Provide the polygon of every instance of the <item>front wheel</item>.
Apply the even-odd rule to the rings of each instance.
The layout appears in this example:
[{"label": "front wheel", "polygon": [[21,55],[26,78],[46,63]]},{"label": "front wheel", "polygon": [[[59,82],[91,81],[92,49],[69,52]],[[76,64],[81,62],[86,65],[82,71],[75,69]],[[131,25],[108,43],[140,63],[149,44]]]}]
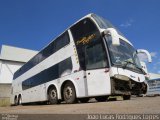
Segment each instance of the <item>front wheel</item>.
[{"label": "front wheel", "polygon": [[63,91],[63,97],[66,103],[71,104],[76,102],[76,94],[74,85],[71,83],[69,82],[65,84]]},{"label": "front wheel", "polygon": [[18,98],[18,105],[22,105],[22,97],[20,95]]},{"label": "front wheel", "polygon": [[131,95],[124,95],[123,98],[123,100],[130,100],[131,99]]}]

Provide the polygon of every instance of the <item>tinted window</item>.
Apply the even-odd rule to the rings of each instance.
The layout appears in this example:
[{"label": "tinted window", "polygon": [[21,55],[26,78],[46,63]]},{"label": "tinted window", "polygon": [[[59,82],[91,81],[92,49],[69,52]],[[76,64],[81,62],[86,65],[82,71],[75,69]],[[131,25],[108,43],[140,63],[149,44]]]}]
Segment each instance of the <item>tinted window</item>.
[{"label": "tinted window", "polygon": [[93,22],[88,18],[79,22],[71,28],[71,29],[75,42],[79,41],[81,38],[85,37],[94,33],[97,32],[97,28]]},{"label": "tinted window", "polygon": [[56,49],[55,47],[56,51],[60,49],[66,45],[69,44],[69,38],[68,33],[66,34],[67,33],[63,34],[55,40],[55,45]]},{"label": "tinted window", "polygon": [[[71,30],[76,46],[78,55],[81,68],[81,69],[85,70],[86,68],[85,54],[86,46],[88,49],[90,45],[90,48],[95,52],[96,52],[94,56],[92,56],[92,58],[93,59],[97,61],[97,65],[98,63],[98,59],[97,57],[102,57],[101,58],[101,59],[105,57],[106,57],[104,51],[105,51],[104,48],[102,48],[102,40],[100,35],[99,31],[96,26],[93,22],[93,21],[88,18],[86,19],[85,19],[79,22],[71,28]],[[96,49],[99,47],[101,47],[101,48],[97,49],[100,51],[98,52],[102,52],[103,50],[103,53],[98,53],[97,54]],[[88,62],[87,64],[88,66],[91,61],[90,59],[90,61],[86,61]],[[97,45],[95,44],[99,44],[99,46],[93,46],[93,45]],[[91,52],[90,53],[88,56],[89,57],[91,57]],[[90,49],[87,50],[90,51],[92,50]],[[94,57],[95,57],[97,58],[93,58]],[[101,63],[102,65],[102,60]],[[89,60],[89,58],[87,59]]]},{"label": "tinted window", "polygon": [[15,72],[13,79],[15,79],[30,69],[41,62],[48,57],[54,53],[59,50],[70,42],[68,32],[66,32],[64,33],[51,43],[45,48],[41,51],[28,62],[22,66],[19,70]]},{"label": "tinted window", "polygon": [[28,82],[31,82],[27,80],[27,81],[22,82],[22,86],[24,87],[21,88],[25,89],[29,89],[30,87],[30,83]]},{"label": "tinted window", "polygon": [[92,15],[92,16],[95,20],[99,26],[100,28],[104,29],[111,28],[115,28],[120,35],[124,36],[120,31],[107,20],[97,15],[93,14]]},{"label": "tinted window", "polygon": [[92,69],[101,68],[108,67],[107,64],[107,58],[102,42],[99,42],[100,40],[96,42],[87,46],[86,47],[85,57],[86,59],[85,58],[86,64],[86,69]]},{"label": "tinted window", "polygon": [[59,63],[58,63],[47,69],[46,69],[43,71],[37,74],[26,80],[22,82],[22,88],[23,90],[31,88],[41,84],[43,84],[52,80],[54,80],[60,77],[65,75],[69,75],[71,73],[72,69],[72,63],[71,58],[67,58],[67,59]]},{"label": "tinted window", "polygon": [[59,64],[59,75],[60,77],[66,75],[70,74],[72,70],[72,65],[71,58],[69,58],[64,61],[60,63]]}]

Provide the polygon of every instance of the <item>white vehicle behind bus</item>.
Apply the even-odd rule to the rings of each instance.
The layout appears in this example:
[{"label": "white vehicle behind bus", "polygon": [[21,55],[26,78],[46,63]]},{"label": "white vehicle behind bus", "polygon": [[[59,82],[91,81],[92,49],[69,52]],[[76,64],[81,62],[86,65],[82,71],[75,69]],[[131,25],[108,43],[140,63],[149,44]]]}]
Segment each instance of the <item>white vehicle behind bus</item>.
[{"label": "white vehicle behind bus", "polygon": [[[12,95],[11,102],[16,105],[24,103],[38,102],[47,101],[52,104],[56,104],[61,101],[65,101],[67,103],[75,103],[78,99],[82,102],[87,102],[90,98],[94,98],[98,101],[106,101],[109,95],[122,95],[124,99],[130,99],[131,94],[138,94],[147,92],[147,86],[145,82],[145,73],[142,68],[138,57],[137,56],[138,51],[133,46],[118,30],[107,21],[101,17],[94,14],[89,14],[81,19],[70,27],[63,33],[44,48],[35,56],[28,62],[17,71],[15,72],[12,85]],[[150,54],[145,50],[139,52],[143,52],[147,54],[150,61]]]}]

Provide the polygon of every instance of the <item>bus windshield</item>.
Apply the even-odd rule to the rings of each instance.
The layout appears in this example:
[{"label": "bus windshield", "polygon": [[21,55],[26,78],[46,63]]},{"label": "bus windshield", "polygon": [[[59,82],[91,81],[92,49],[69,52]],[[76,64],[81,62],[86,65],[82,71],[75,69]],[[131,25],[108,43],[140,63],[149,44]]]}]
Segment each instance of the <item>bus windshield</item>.
[{"label": "bus windshield", "polygon": [[[110,39],[107,40],[108,46],[109,44],[109,49],[111,56],[111,60],[114,65],[119,65],[124,67],[129,68],[135,71],[139,71],[140,73],[142,73],[140,72],[145,73],[142,69],[139,58],[138,58],[136,49],[128,43],[120,39],[120,46],[113,46],[112,43],[111,37],[107,37]],[[117,28],[113,26],[110,22],[103,18],[94,14],[92,14],[92,16],[95,20],[101,29],[114,28],[117,30],[118,34],[124,37],[124,36]]]},{"label": "bus windshield", "polygon": [[97,15],[93,14],[92,15],[93,19],[94,18],[98,25],[101,29],[114,28],[117,30],[118,34],[124,37],[124,35],[114,26],[107,20]]},{"label": "bus windshield", "polygon": [[112,63],[115,65],[119,65],[127,68],[133,69],[137,71],[137,70],[142,72],[140,61],[137,55],[137,52],[135,48],[128,43],[120,39],[120,44],[121,45],[117,46],[112,45],[112,42],[111,37],[108,37],[107,42],[109,49]]}]

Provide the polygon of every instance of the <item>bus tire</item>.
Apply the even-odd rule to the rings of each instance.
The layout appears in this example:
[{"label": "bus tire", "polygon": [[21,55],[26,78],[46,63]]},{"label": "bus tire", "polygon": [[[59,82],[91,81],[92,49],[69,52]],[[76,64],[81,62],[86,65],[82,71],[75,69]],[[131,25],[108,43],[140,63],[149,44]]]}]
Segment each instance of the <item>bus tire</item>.
[{"label": "bus tire", "polygon": [[78,100],[82,103],[87,103],[88,102],[90,98],[81,98]]},{"label": "bus tire", "polygon": [[17,96],[15,96],[14,101],[14,105],[17,106],[18,105],[18,101]]},{"label": "bus tire", "polygon": [[48,95],[48,99],[50,104],[57,104],[58,102],[57,91],[55,87],[51,87],[49,90]]},{"label": "bus tire", "polygon": [[22,105],[22,99],[21,95],[19,95],[18,100],[18,104],[16,105]]},{"label": "bus tire", "polygon": [[123,100],[130,100],[131,99],[131,95],[123,95]]},{"label": "bus tire", "polygon": [[71,104],[75,103],[76,101],[76,94],[74,85],[70,82],[67,82],[64,87],[63,92],[63,97],[66,103]]},{"label": "bus tire", "polygon": [[104,102],[108,100],[108,96],[102,96],[94,98],[99,102]]}]

